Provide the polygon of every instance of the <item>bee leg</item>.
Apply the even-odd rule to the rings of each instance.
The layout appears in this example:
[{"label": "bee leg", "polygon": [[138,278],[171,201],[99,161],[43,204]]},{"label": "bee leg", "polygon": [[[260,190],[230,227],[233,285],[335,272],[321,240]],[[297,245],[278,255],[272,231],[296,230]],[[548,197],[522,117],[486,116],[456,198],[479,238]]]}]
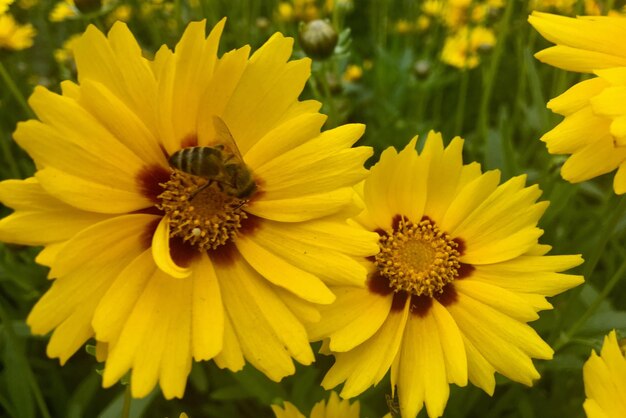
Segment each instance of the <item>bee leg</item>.
[{"label": "bee leg", "polygon": [[191,200],[200,192],[209,186],[211,182],[207,180],[203,185],[199,186],[196,190],[192,192],[189,198],[189,200]]}]

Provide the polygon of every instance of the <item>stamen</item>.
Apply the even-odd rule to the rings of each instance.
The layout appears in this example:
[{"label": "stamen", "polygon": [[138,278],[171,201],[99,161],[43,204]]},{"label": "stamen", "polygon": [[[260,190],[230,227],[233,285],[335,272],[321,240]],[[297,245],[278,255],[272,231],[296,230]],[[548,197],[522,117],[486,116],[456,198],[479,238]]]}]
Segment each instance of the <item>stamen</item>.
[{"label": "stamen", "polygon": [[167,183],[160,184],[165,190],[157,197],[161,200],[157,207],[162,210],[170,217],[170,233],[172,237],[179,237],[190,244],[197,247],[200,251],[215,249],[233,239],[241,225],[241,221],[247,218],[247,214],[242,210],[248,200],[235,197],[224,192],[214,180],[207,185],[206,179],[183,172],[175,169]]},{"label": "stamen", "polygon": [[386,231],[381,235],[379,243],[381,252],[374,258],[380,273],[389,280],[389,284],[396,292],[404,291],[416,296],[425,296],[432,297],[442,292],[445,285],[453,281],[459,274],[460,263],[459,259],[458,244],[442,231],[429,219],[422,220],[418,225],[401,217],[393,230]]}]

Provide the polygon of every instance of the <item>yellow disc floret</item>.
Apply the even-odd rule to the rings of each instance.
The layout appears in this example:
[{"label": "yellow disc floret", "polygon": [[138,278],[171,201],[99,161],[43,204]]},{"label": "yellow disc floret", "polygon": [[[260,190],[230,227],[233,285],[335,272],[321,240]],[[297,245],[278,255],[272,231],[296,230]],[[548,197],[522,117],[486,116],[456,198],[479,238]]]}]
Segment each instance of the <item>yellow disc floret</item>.
[{"label": "yellow disc floret", "polygon": [[210,185],[206,185],[207,180],[175,169],[167,183],[159,184],[166,190],[157,197],[161,200],[157,207],[165,212],[170,219],[170,233],[172,237],[176,236],[196,247],[201,251],[219,247],[235,237],[241,225],[241,221],[247,218],[247,214],[241,209],[248,201],[230,195],[221,190],[217,182],[211,181]]},{"label": "yellow disc floret", "polygon": [[381,274],[389,279],[389,284],[396,291],[405,291],[417,296],[423,295],[432,297],[436,294],[441,293],[444,286],[454,280],[459,274],[460,263],[459,258],[458,244],[442,231],[429,219],[425,219],[417,224],[400,217],[396,227],[380,235],[380,251],[376,258],[376,264]]}]

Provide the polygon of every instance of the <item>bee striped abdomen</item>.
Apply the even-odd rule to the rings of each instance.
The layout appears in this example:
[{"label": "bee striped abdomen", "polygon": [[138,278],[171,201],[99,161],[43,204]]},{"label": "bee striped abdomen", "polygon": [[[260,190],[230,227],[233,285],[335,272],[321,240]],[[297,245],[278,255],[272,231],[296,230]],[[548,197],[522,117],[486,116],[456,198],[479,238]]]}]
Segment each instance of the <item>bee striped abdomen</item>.
[{"label": "bee striped abdomen", "polygon": [[201,177],[208,178],[218,175],[220,172],[222,153],[219,148],[213,147],[198,146],[194,147],[183,148],[171,155],[168,162],[172,167],[187,173]]}]

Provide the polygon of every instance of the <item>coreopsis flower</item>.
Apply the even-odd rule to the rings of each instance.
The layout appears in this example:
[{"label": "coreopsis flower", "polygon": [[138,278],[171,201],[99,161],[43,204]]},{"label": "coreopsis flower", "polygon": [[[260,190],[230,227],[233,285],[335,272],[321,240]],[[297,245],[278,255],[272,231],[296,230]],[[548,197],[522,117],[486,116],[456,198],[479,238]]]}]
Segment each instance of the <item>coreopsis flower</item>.
[{"label": "coreopsis flower", "polygon": [[564,179],[574,183],[584,181],[617,169],[613,185],[616,194],[626,193],[626,105],[626,48],[620,41],[626,37],[626,19],[619,17],[586,17],[577,19],[535,12],[529,17],[529,21],[545,38],[558,44],[535,54],[539,60],[566,70],[594,73],[597,77],[579,83],[548,103],[548,109],[566,117],[561,123],[542,137],[551,154],[571,154],[560,172]]},{"label": "coreopsis flower", "polygon": [[322,320],[309,328],[312,339],[327,341],[325,348],[334,354],[336,361],[321,383],[327,390],[345,381],[341,394],[345,398],[356,396],[381,380],[390,368],[392,390],[396,390],[402,418],[414,418],[425,404],[429,417],[442,416],[449,394],[449,383],[465,386],[468,380],[491,395],[495,387],[494,372],[529,386],[540,377],[531,359],[550,359],[554,352],[526,322],[538,319],[538,311],[552,308],[546,299],[583,282],[583,277],[559,273],[582,263],[580,255],[545,255],[551,247],[537,243],[543,231],[536,225],[549,202],[536,202],[541,193],[537,185],[525,187],[525,176],[514,177],[499,186],[500,172],[495,170],[482,173],[477,163],[464,165],[462,161],[463,139],[455,138],[445,150],[441,135],[430,132],[420,155],[415,150],[415,138],[399,153],[392,148],[385,150],[367,178],[358,188],[365,209],[352,220],[366,230],[378,232],[380,252],[367,260],[369,275],[366,287],[334,286],[338,301],[322,308]]},{"label": "coreopsis flower", "polygon": [[21,25],[17,22],[15,20],[11,14],[0,15],[0,50],[4,49],[13,50],[20,50],[28,48],[32,46],[36,31],[31,24],[27,24]]},{"label": "coreopsis flower", "polygon": [[462,69],[471,69],[476,67],[480,62],[480,53],[491,49],[496,44],[496,39],[492,30],[485,27],[479,26],[469,28],[466,26],[452,35],[447,37],[441,55],[441,60],[447,64]]},{"label": "coreopsis flower", "polygon": [[[328,402],[323,400],[315,404],[310,414],[310,418],[360,418],[360,406],[358,401],[351,403],[347,400],[341,400],[336,392],[332,391]],[[297,408],[297,407],[289,402],[284,402],[283,408],[277,405],[270,405],[276,418],[306,418]]]},{"label": "coreopsis flower", "polygon": [[79,83],[63,82],[61,96],[39,86],[28,101],[39,119],[20,123],[13,137],[34,159],[38,170],[33,178],[0,182],[0,201],[16,211],[0,222],[0,240],[44,247],[36,261],[51,267],[52,287],[37,303],[26,321],[37,335],[53,331],[46,353],[64,362],[90,338],[95,337],[98,357],[105,360],[102,385],[109,387],[131,369],[131,392],[136,398],[148,394],[158,381],[166,398],[182,397],[192,360],[214,359],[220,367],[239,371],[247,360],[274,381],[294,372],[293,360],[309,365],[314,359],[303,322],[318,320],[317,304],[327,304],[336,299],[326,283],[363,283],[367,272],[353,257],[377,252],[376,235],[347,225],[338,212],[352,210],[354,184],[366,175],[363,163],[371,154],[369,147],[350,148],[365,129],[361,124],[346,125],[320,133],[326,117],[318,113],[319,102],[297,100],[310,73],[310,59],[289,61],[294,40],[276,34],[251,56],[249,45],[217,57],[217,51],[224,24],[221,20],[206,38],[204,22],[191,22],[173,52],[163,45],[153,60],[146,59],[126,24],[116,23],[106,37],[91,25],[73,48]]},{"label": "coreopsis flower", "polygon": [[11,4],[12,4],[14,0],[0,0],[0,15],[5,13],[8,9]]},{"label": "coreopsis flower", "polygon": [[625,353],[620,350],[614,329],[605,337],[600,356],[593,350],[590,357],[583,367],[583,376],[585,388],[586,399],[583,406],[588,418],[621,418],[626,416],[626,362]]}]

